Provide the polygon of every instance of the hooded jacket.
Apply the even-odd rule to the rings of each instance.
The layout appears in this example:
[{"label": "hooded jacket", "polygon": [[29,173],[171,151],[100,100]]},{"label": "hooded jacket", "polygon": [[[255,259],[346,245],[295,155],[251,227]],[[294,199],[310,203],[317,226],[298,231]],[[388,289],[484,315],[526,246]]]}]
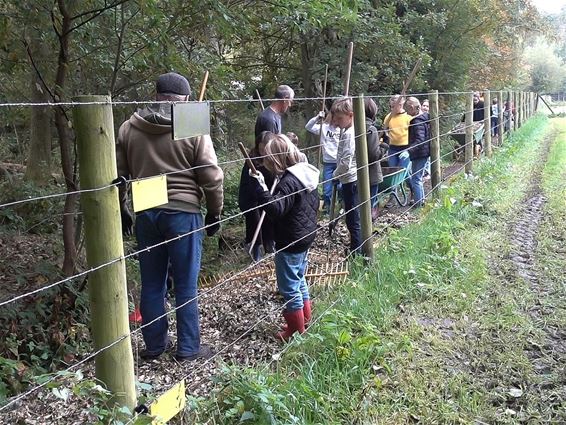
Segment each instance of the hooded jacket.
[{"label": "hooded jacket", "polygon": [[[200,203],[204,193],[208,213],[217,216],[221,214],[223,203],[223,172],[217,164],[217,159],[210,135],[205,135],[176,141],[172,140],[171,120],[149,109],[149,112],[145,111],[135,112],[119,129],[116,150],[117,168],[120,176],[129,176],[134,179],[175,172],[167,176],[168,203],[158,208],[200,213]],[[126,190],[120,190],[120,200],[123,206],[126,201]],[[193,167],[199,168],[187,170]]]},{"label": "hooded jacket", "polygon": [[430,132],[429,113],[423,113],[416,116],[411,120],[409,128],[409,155],[411,160],[429,157],[430,155]]},{"label": "hooded jacket", "polygon": [[315,239],[317,226],[317,215],[319,204],[319,198],[317,189],[319,177],[319,169],[305,162],[301,162],[288,168],[282,176],[272,195],[258,187],[258,203],[262,204],[273,201],[262,208],[274,223],[274,238],[277,250],[293,253],[303,252],[309,249]]},{"label": "hooded jacket", "polygon": [[350,127],[342,132],[337,152],[337,166],[332,176],[339,179],[340,183],[345,184],[357,181],[357,166],[355,148],[355,131],[353,123]]},{"label": "hooded jacket", "polygon": [[368,152],[368,166],[370,185],[375,185],[380,183],[383,181],[383,177],[380,160],[386,153],[388,149],[388,145],[385,143],[380,143],[379,136],[379,132],[372,121],[366,118],[366,136]]}]

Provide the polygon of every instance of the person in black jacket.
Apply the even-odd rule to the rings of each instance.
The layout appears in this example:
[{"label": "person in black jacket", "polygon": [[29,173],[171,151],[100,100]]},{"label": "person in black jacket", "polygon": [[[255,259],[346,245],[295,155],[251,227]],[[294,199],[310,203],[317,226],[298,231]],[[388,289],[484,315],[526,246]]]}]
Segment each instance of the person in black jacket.
[{"label": "person in black jacket", "polygon": [[318,169],[304,161],[297,147],[284,135],[275,135],[265,147],[266,155],[263,165],[279,179],[273,194],[270,194],[262,174],[251,175],[256,181],[256,190],[259,204],[265,204],[263,210],[273,219],[276,250],[275,265],[278,289],[285,299],[285,309],[283,313],[287,326],[276,337],[287,342],[295,332],[304,333],[305,323],[309,321],[311,316],[311,303],[305,276],[308,251],[314,241],[316,235],[319,198],[317,189],[319,177]]},{"label": "person in black jacket", "polygon": [[413,116],[409,128],[409,154],[411,161],[411,170],[412,174],[410,180],[411,191],[413,195],[413,200],[416,206],[424,206],[424,191],[423,178],[426,165],[430,155],[430,130],[429,117],[428,113],[420,113],[420,103],[418,99],[414,97],[409,97],[405,104],[405,109],[409,115]]},{"label": "person in black jacket", "polygon": [[[245,162],[241,174],[238,198],[238,203],[239,207],[242,212],[252,209],[258,205],[257,195],[255,190],[256,184],[254,179],[250,177],[248,165]],[[248,152],[255,167],[263,173],[267,185],[270,189],[274,180],[273,176],[263,165],[263,158],[265,154],[265,146],[274,134],[268,131],[262,131],[256,139],[254,148]],[[264,252],[274,253],[273,224],[267,216],[264,221],[260,232],[252,251],[252,256],[254,261],[258,261],[261,257],[261,246],[263,246]],[[255,232],[259,222],[260,216],[260,211],[255,209],[244,213],[245,223],[245,239],[246,249],[252,241]]]}]

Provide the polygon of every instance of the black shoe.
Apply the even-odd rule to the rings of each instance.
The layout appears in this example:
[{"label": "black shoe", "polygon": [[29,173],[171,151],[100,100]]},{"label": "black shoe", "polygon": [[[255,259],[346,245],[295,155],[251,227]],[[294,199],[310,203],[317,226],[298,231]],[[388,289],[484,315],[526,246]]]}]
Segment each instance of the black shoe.
[{"label": "black shoe", "polygon": [[192,361],[200,358],[205,359],[209,359],[214,355],[214,351],[211,346],[205,344],[201,344],[199,352],[195,354],[189,355],[182,355],[176,354],[175,357],[176,360],[181,362],[188,361]]},{"label": "black shoe", "polygon": [[168,340],[166,344],[166,346],[164,350],[158,353],[151,352],[146,349],[140,351],[139,353],[139,357],[145,361],[149,361],[154,360],[160,357],[164,352],[169,351],[172,347],[173,349],[173,345],[172,341]]}]

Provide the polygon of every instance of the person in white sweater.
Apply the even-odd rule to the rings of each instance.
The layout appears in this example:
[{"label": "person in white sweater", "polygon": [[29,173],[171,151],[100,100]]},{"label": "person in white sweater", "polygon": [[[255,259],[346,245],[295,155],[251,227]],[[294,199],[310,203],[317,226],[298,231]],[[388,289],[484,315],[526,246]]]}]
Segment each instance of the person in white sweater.
[{"label": "person in white sweater", "polygon": [[331,112],[325,117],[322,110],[318,115],[309,120],[305,126],[306,130],[311,133],[318,136],[322,128],[322,133],[321,144],[323,164],[322,176],[323,184],[323,204],[324,211],[328,212],[330,207],[332,192],[332,181],[333,173],[336,168],[336,157],[337,153],[340,130],[341,129],[332,124],[332,117]]}]

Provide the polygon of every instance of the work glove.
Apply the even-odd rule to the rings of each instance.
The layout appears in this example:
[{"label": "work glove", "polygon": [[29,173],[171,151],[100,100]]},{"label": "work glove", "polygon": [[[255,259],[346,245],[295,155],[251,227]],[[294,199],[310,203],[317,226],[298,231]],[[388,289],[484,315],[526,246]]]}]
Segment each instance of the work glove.
[{"label": "work glove", "polygon": [[132,214],[127,207],[123,207],[120,209],[121,214],[122,232],[124,236],[131,236],[133,233],[133,216]]},{"label": "work glove", "polygon": [[210,237],[217,233],[220,228],[220,216],[218,215],[207,214],[205,217],[205,226],[209,226],[211,227],[206,227],[206,234]]},{"label": "work glove", "polygon": [[318,118],[322,121],[324,120],[326,115],[325,111],[320,111],[318,114]]},{"label": "work glove", "polygon": [[260,171],[258,171],[254,174],[250,168],[249,173],[250,177],[254,178],[257,182],[259,186],[262,190],[264,192],[269,192],[269,190],[265,182],[265,179],[263,175]]}]

